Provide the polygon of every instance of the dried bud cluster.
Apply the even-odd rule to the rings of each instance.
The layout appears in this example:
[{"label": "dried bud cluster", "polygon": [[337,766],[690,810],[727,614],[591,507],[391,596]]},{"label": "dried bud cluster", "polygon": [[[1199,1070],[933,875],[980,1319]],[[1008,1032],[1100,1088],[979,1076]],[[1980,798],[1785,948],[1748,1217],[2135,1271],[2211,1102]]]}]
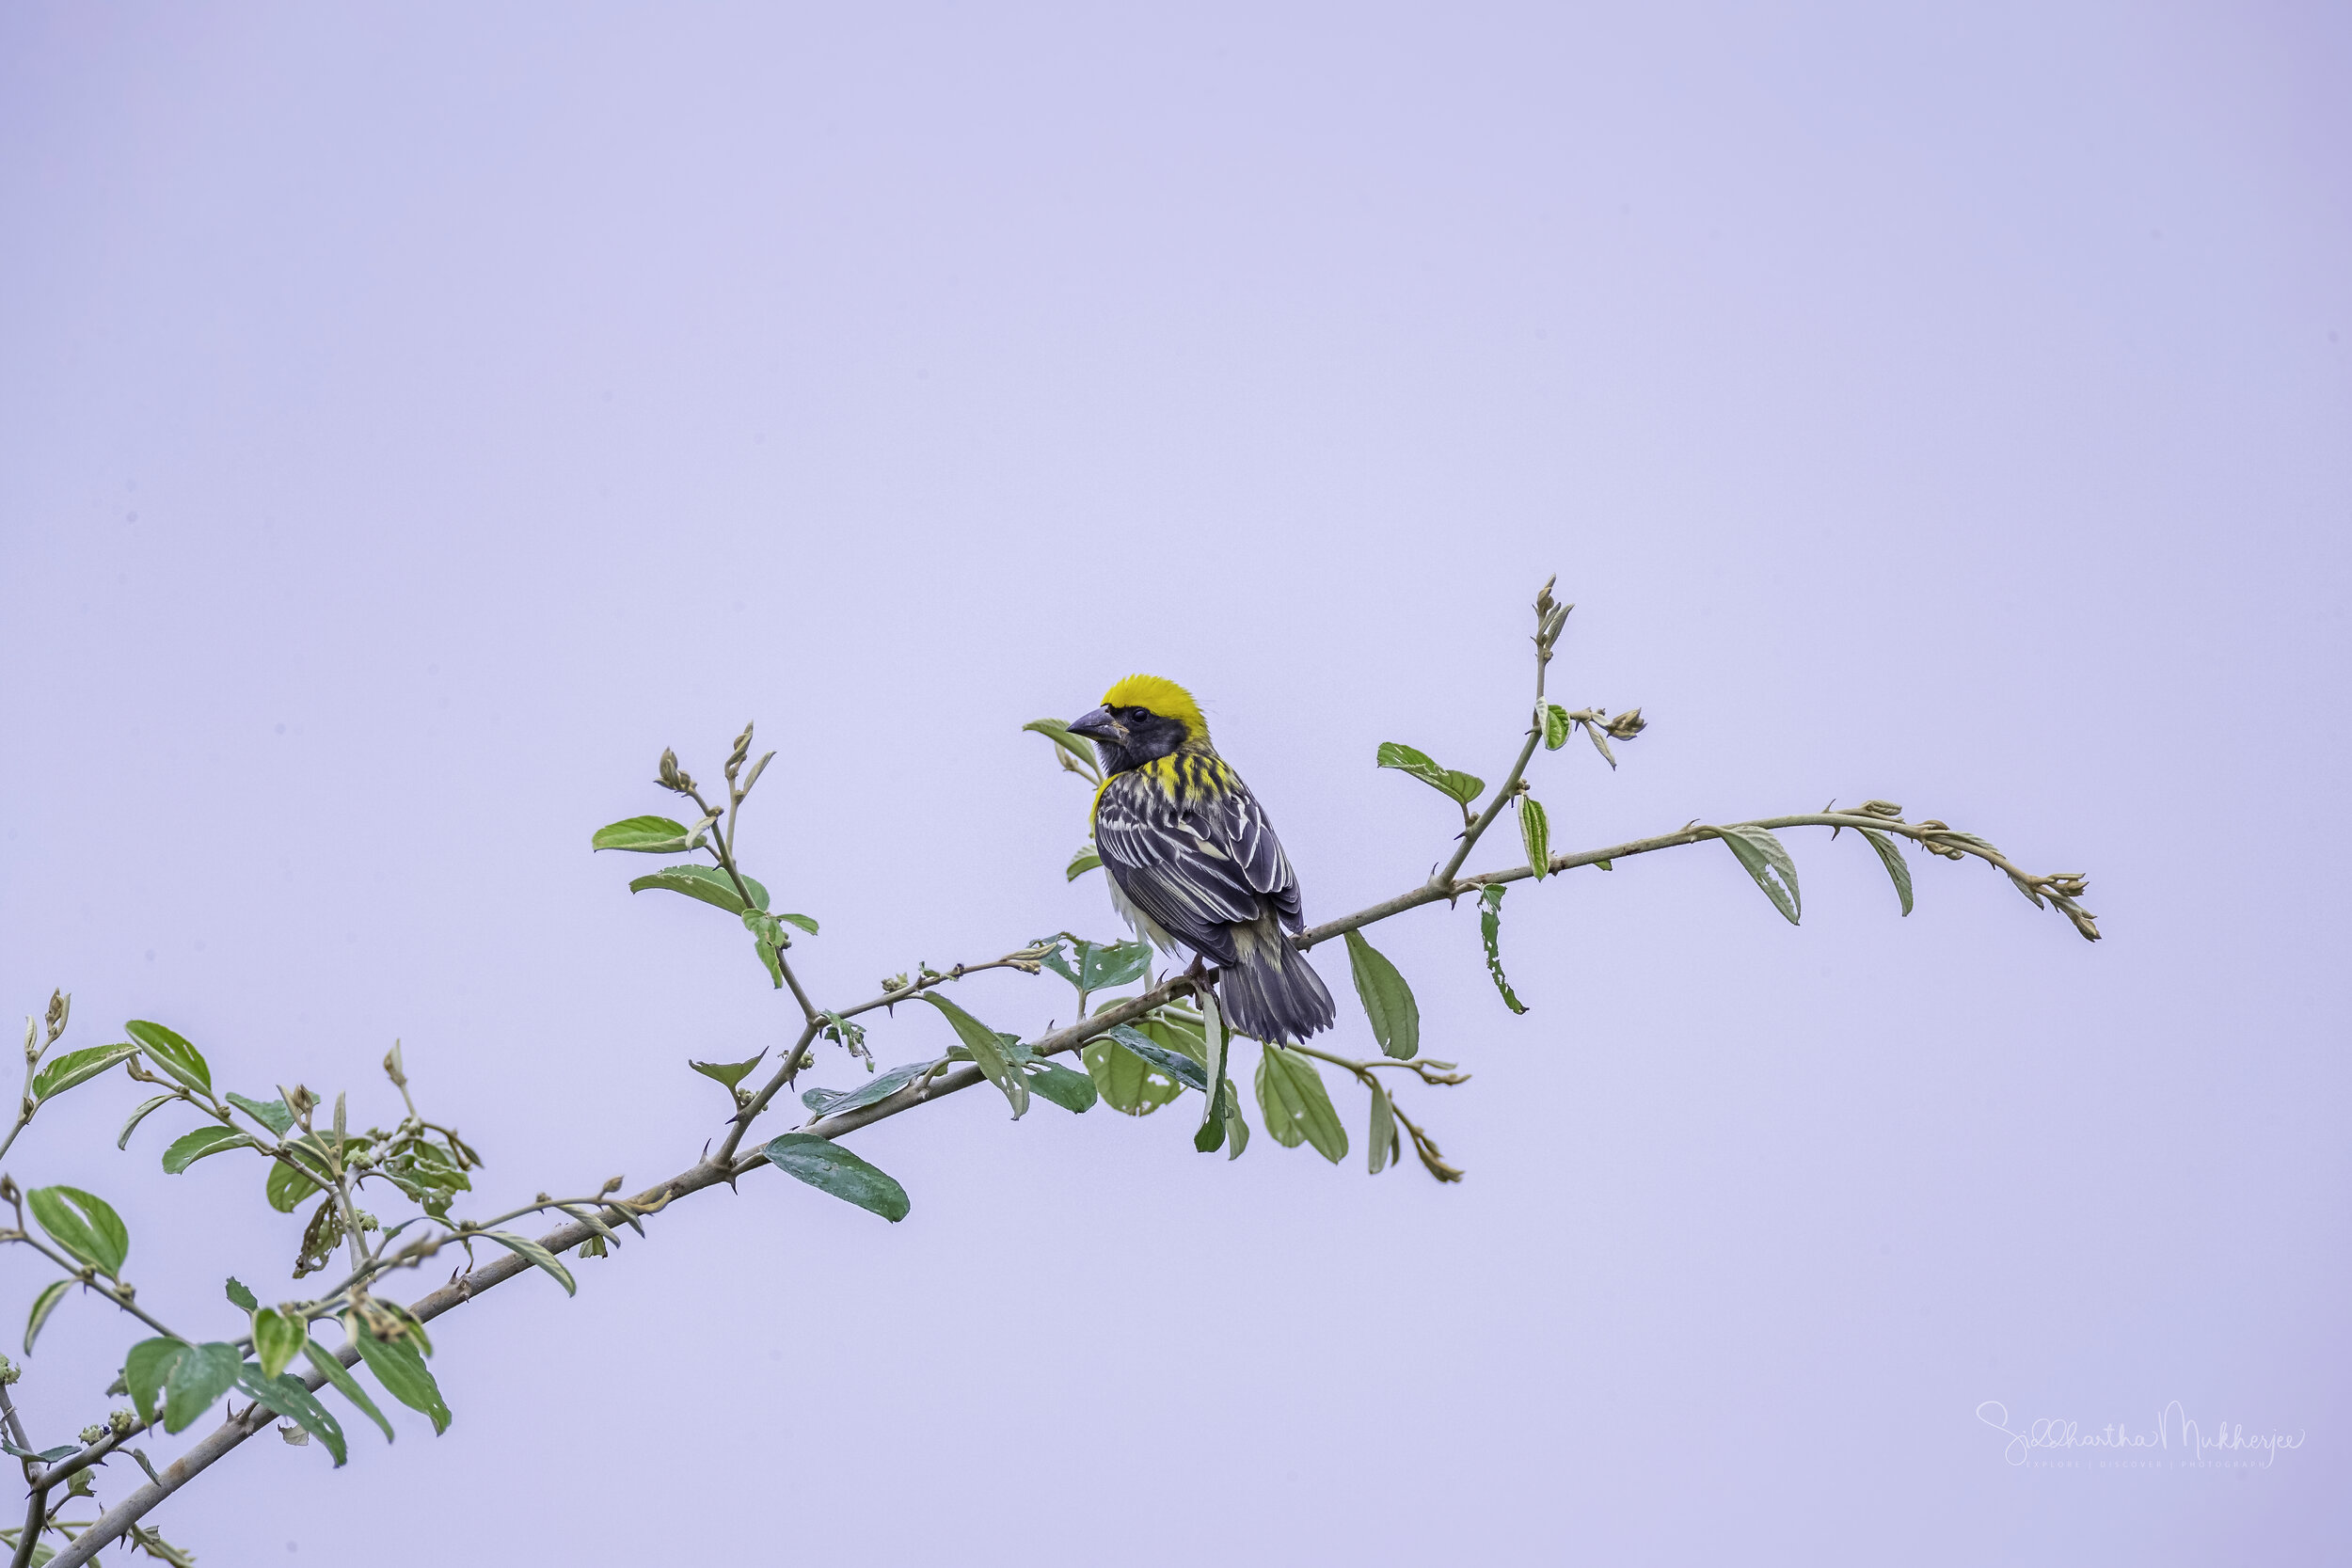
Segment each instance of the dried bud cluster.
[{"label": "dried bud cluster", "polygon": [[690,794],[696,788],[691,777],[680,768],[674,750],[665,748],[660,760],[657,782],[661,786],[676,793]]}]

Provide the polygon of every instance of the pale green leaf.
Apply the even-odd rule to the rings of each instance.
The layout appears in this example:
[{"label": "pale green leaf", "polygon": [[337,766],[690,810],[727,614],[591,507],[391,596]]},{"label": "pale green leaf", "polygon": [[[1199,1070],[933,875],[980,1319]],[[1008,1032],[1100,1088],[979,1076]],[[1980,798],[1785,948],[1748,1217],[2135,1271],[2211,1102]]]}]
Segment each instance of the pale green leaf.
[{"label": "pale green leaf", "polygon": [[[733,914],[742,915],[746,908],[732,879],[723,869],[716,866],[690,863],[664,867],[630,880],[629,891],[670,891],[711,905]],[[753,908],[766,910],[769,895],[765,887],[747,876],[743,882],[753,896]]]},{"label": "pale green leaf", "polygon": [[615,822],[596,831],[592,839],[592,850],[611,849],[652,853],[678,853],[698,847],[686,825],[657,816],[642,816]]},{"label": "pale green leaf", "polygon": [[1055,1063],[1033,1062],[1027,1069],[1029,1086],[1034,1093],[1069,1111],[1082,1114],[1097,1103],[1098,1092],[1089,1075]]},{"label": "pale green leaf", "polygon": [[1911,874],[1899,847],[1886,833],[1867,828],[1857,830],[1876,852],[1894,883],[1898,893],[1902,914],[1907,917],[1914,910],[1914,895]]},{"label": "pale green leaf", "polygon": [[1029,1093],[1026,1078],[1009,1065],[1004,1046],[997,1034],[959,1006],[934,992],[925,992],[918,999],[932,1006],[946,1018],[984,1075],[1004,1093],[1017,1120],[1028,1108]]},{"label": "pale green leaf", "polygon": [[253,1338],[255,1356],[265,1377],[274,1378],[291,1363],[307,1338],[307,1323],[289,1317],[273,1307],[261,1308],[253,1314]]},{"label": "pale green leaf", "polygon": [[135,1020],[126,1024],[126,1031],[160,1068],[187,1085],[208,1095],[212,1092],[209,1066],[202,1054],[184,1038],[167,1027],[151,1022]]},{"label": "pale green leaf", "polygon": [[1790,925],[1800,923],[1801,900],[1794,863],[1777,837],[1768,830],[1751,826],[1717,827],[1713,829]]},{"label": "pale green leaf", "polygon": [[1264,1044],[1256,1075],[1256,1094],[1270,1134],[1286,1148],[1307,1142],[1334,1164],[1344,1159],[1348,1147],[1346,1134],[1312,1060],[1278,1044]]},{"label": "pale green leaf", "polygon": [[55,1185],[31,1190],[24,1198],[36,1220],[58,1246],[82,1262],[89,1264],[109,1276],[118,1276],[127,1257],[128,1230],[113,1207],[89,1193],[70,1186]]},{"label": "pale green leaf", "polygon": [[1542,805],[1532,794],[1523,794],[1519,799],[1518,816],[1523,844],[1532,876],[1539,880],[1549,873],[1549,852],[1548,815]]},{"label": "pale green leaf", "polygon": [[242,1353],[232,1344],[209,1342],[192,1346],[171,1365],[164,1383],[166,1432],[178,1433],[198,1419],[235,1383],[243,1364]]},{"label": "pale green leaf", "polygon": [[130,1136],[138,1125],[152,1112],[160,1107],[180,1098],[176,1093],[168,1093],[153,1097],[140,1104],[126,1121],[118,1139],[118,1149],[125,1149]]},{"label": "pale green leaf", "polygon": [[259,1146],[251,1136],[231,1127],[215,1123],[196,1129],[177,1139],[167,1148],[162,1158],[163,1167],[167,1174],[181,1174],[198,1160],[234,1148]]},{"label": "pale green leaf", "polygon": [[499,1243],[548,1274],[563,1286],[568,1295],[576,1295],[576,1282],[567,1269],[549,1250],[535,1241],[507,1230],[467,1231],[467,1236],[489,1240]]},{"label": "pale green leaf", "polygon": [[725,1064],[689,1060],[690,1069],[719,1083],[732,1090],[763,1061],[767,1051],[764,1050],[754,1057],[739,1063]]},{"label": "pale green leaf", "polygon": [[1384,741],[1377,749],[1375,756],[1376,767],[1400,770],[1417,778],[1464,805],[1475,800],[1485,787],[1482,780],[1467,773],[1443,768],[1422,752],[1399,743]]},{"label": "pale green leaf", "polygon": [[38,1294],[31,1308],[22,1347],[27,1355],[33,1351],[35,1342],[48,1318],[74,1282],[71,1279],[60,1279],[52,1282]]},{"label": "pale green leaf", "polygon": [[1084,873],[1101,867],[1102,862],[1095,847],[1090,841],[1073,853],[1065,869],[1066,881],[1073,881]]},{"label": "pale green leaf", "polygon": [[281,1098],[265,1102],[231,1091],[225,1096],[230,1103],[245,1111],[275,1134],[282,1136],[292,1129],[294,1123],[294,1115]]},{"label": "pale green leaf", "polygon": [[68,1052],[43,1064],[32,1081],[31,1097],[41,1103],[63,1092],[98,1076],[138,1053],[138,1047],[129,1044],[117,1044]]},{"label": "pale green leaf", "polygon": [[137,1342],[126,1354],[122,1382],[144,1424],[153,1424],[158,1415],[158,1398],[173,1367],[192,1347],[181,1339],[161,1336]]},{"label": "pale green leaf", "polygon": [[1408,1060],[1418,1053],[1420,1020],[1417,1002],[1408,985],[1391,963],[1353,928],[1344,934],[1353,979],[1375,1038],[1387,1056]]},{"label": "pale green leaf", "polygon": [[1546,749],[1555,751],[1561,748],[1570,736],[1574,728],[1567,710],[1559,704],[1547,704],[1543,712],[1544,742]]},{"label": "pale green leaf", "polygon": [[1378,1175],[1399,1155],[1397,1128],[1391,1102],[1383,1085],[1375,1081],[1370,1088],[1370,1115],[1367,1142],[1368,1173]]}]

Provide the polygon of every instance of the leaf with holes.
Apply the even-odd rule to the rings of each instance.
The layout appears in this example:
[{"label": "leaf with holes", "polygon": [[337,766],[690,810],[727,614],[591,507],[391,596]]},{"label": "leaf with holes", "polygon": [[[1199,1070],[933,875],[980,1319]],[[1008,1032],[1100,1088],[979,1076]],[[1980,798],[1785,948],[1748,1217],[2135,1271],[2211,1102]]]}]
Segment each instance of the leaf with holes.
[{"label": "leaf with holes", "polygon": [[1486,885],[1481,895],[1481,933],[1490,976],[1507,1007],[1515,1014],[1524,1014],[1529,1008],[1517,998],[1507,980],[1500,958],[1500,911],[1508,886],[1500,882]]},{"label": "leaf with holes", "polygon": [[[746,908],[731,878],[720,867],[691,863],[664,867],[630,880],[629,891],[669,891],[707,903],[734,914],[741,915]],[[768,904],[768,891],[756,880],[746,877],[743,880],[756,909],[765,910]]]},{"label": "leaf with holes", "polygon": [[37,1221],[57,1245],[80,1261],[89,1264],[109,1276],[118,1276],[127,1257],[128,1242],[127,1228],[112,1207],[93,1195],[70,1186],[55,1185],[30,1190],[25,1200]]},{"label": "leaf with holes", "polygon": [[1406,772],[1466,806],[1475,800],[1485,787],[1482,780],[1467,773],[1443,768],[1423,752],[1396,742],[1384,742],[1376,749],[1375,761],[1377,767]]},{"label": "leaf with holes", "polygon": [[135,1020],[125,1024],[126,1031],[156,1064],[172,1076],[189,1086],[208,1095],[212,1092],[209,1066],[202,1054],[184,1038],[167,1027],[151,1022]]},{"label": "leaf with holes", "polygon": [[137,1054],[138,1047],[125,1043],[73,1051],[44,1063],[32,1081],[31,1095],[36,1101],[44,1102],[57,1095],[92,1079]]},{"label": "leaf with holes", "polygon": [[1801,898],[1793,862],[1776,836],[1768,830],[1751,826],[1732,826],[1714,829],[1762,891],[1791,925],[1801,922]]},{"label": "leaf with holes", "polygon": [[1055,1063],[1033,1062],[1026,1069],[1029,1086],[1034,1093],[1073,1113],[1083,1114],[1097,1102],[1098,1091],[1089,1075]]}]

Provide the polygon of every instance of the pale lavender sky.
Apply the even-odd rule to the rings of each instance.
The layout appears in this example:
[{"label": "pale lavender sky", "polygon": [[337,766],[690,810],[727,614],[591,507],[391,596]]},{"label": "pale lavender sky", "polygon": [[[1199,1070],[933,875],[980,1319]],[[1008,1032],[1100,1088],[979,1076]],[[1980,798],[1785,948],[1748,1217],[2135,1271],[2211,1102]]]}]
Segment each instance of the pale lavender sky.
[{"label": "pale lavender sky", "polygon": [[[354,1433],[354,1463],[254,1443],[158,1516],[208,1560],[968,1563],[2314,1561],[2352,1548],[2342,614],[2352,497],[2352,30],[2340,8],[2245,5],[1955,8],[903,8],[9,7],[0,30],[0,578],[8,596],[0,942],[9,1006],[72,988],[82,1045],[151,1016],[192,1036],[230,1085],[350,1085],[381,1116],[386,1046],[491,1160],[485,1204],[679,1169],[718,1125],[719,1095],[682,1065],[777,1042],[786,1011],[715,911],[628,893],[590,830],[664,801],[644,781],[665,743],[707,774],[746,716],[780,752],[745,831],[754,871],[825,927],[796,953],[826,999],[1061,927],[1113,931],[1098,880],[1063,885],[1085,797],[1020,722],[1078,713],[1137,667],[1191,682],[1284,834],[1317,918],[1409,886],[1445,848],[1443,803],[1370,759],[1391,737],[1495,777],[1524,709],[1524,602],[1549,571],[1577,603],[1555,689],[1654,721],[1613,776],[1579,743],[1536,773],[1564,846],[1879,795],[1986,835],[2039,869],[2088,871],[2110,940],[2092,948],[1981,867],[1922,860],[1909,921],[1863,845],[1793,832],[1808,918],[1792,930],[1712,845],[1515,892],[1504,942],[1527,1018],[1500,1007],[1467,909],[1396,921],[1377,939],[1418,986],[1430,1048],[1477,1077],[1407,1099],[1471,1175],[1455,1189],[1257,1142],[1237,1164],[1193,1155],[1180,1113],[1138,1122],[964,1096],[858,1138],[914,1197],[897,1227],[774,1176],[692,1204],[561,1292],[523,1279],[443,1322],[437,1364],[456,1424]],[[284,1296],[295,1232],[230,1158],[160,1176],[160,1129],[113,1148],[134,1085],[79,1089],[9,1154],[19,1182],[72,1180],[124,1209],[142,1294],[201,1333],[233,1333],[222,1275]],[[2160,1409],[2305,1438],[2266,1472],[2014,1468],[1979,1403],[2152,1431]],[[59,1308],[19,1390],[44,1442],[89,1420],[130,1333],[92,1299]],[[1000,1028],[1069,1015],[1060,983],[992,974],[958,994]],[[876,1027],[885,1064],[945,1046],[929,1013]],[[22,1312],[42,1275],[9,1255],[0,1311]]]}]

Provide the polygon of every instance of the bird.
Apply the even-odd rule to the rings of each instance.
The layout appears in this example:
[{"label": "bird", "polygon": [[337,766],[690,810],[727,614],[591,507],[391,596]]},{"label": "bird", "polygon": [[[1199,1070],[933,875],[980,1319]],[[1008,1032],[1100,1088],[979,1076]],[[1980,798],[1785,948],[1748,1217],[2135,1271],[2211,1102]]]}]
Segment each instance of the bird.
[{"label": "bird", "polygon": [[1114,908],[1138,934],[1165,953],[1190,947],[1197,975],[1204,962],[1216,966],[1216,990],[1230,1029],[1263,1041],[1293,1045],[1332,1025],[1336,1013],[1330,993],[1295,940],[1305,929],[1299,881],[1260,801],[1213,745],[1200,707],[1185,689],[1164,677],[1135,673],[1110,687],[1101,705],[1066,727],[1094,744],[1105,775],[1090,813],[1096,851],[1107,875]]}]

